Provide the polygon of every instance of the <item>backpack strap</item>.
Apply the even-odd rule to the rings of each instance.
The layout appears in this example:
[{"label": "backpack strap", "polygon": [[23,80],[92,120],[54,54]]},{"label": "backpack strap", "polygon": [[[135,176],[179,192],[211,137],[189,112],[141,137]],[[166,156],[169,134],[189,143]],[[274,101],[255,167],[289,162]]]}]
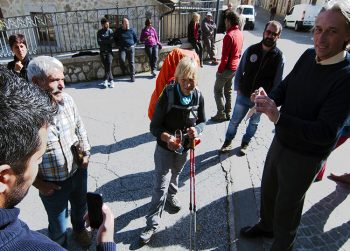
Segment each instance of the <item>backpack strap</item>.
[{"label": "backpack strap", "polygon": [[175,94],[174,93],[175,89],[175,85],[176,81],[175,80],[171,80],[167,86],[166,87],[166,91],[168,99],[168,103],[166,113],[167,113],[171,110],[174,105],[174,98]]},{"label": "backpack strap", "polygon": [[166,88],[166,91],[168,99],[167,111],[165,112],[167,113],[173,108],[179,109],[182,110],[186,110],[190,111],[193,115],[193,116],[197,118],[197,116],[194,111],[197,111],[199,107],[199,102],[201,93],[200,92],[198,89],[195,89],[195,93],[196,99],[194,105],[186,107],[174,104],[175,90],[175,84],[176,84],[175,80],[172,80]]}]

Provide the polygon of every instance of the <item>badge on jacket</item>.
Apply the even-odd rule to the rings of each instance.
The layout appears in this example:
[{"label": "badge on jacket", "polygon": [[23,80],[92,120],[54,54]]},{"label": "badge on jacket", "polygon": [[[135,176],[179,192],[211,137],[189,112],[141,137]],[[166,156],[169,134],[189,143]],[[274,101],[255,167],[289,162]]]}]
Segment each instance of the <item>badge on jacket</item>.
[{"label": "badge on jacket", "polygon": [[250,62],[254,63],[255,62],[257,61],[258,57],[256,54],[252,54],[250,57]]}]

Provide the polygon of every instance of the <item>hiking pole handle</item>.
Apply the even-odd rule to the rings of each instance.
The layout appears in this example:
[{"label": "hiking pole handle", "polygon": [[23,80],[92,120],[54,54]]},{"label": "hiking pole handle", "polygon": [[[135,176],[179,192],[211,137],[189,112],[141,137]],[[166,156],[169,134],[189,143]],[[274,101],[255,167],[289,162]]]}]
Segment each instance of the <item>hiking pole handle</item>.
[{"label": "hiking pole handle", "polygon": [[195,143],[195,138],[191,138],[189,139],[190,141],[190,149],[195,149],[196,141]]}]

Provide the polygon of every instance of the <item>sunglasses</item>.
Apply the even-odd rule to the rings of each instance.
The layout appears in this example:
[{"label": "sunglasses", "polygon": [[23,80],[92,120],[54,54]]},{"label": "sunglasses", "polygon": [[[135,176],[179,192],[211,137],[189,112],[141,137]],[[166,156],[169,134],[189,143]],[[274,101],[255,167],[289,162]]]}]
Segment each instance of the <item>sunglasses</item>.
[{"label": "sunglasses", "polygon": [[276,37],[280,34],[278,33],[273,32],[270,30],[265,30],[265,33],[268,35],[273,35],[271,36]]}]

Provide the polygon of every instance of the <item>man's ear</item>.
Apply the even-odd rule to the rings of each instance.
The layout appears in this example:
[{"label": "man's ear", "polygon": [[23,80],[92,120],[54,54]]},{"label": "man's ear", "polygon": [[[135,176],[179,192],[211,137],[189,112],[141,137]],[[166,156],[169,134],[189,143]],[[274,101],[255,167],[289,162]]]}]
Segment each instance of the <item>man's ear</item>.
[{"label": "man's ear", "polygon": [[39,85],[40,83],[39,78],[35,76],[32,77],[32,82],[35,84]]},{"label": "man's ear", "polygon": [[16,176],[11,167],[12,166],[10,166],[6,164],[2,164],[4,165],[0,165],[0,193],[2,193],[6,191],[6,189],[7,189],[13,185],[16,179]]},{"label": "man's ear", "polygon": [[38,86],[42,89],[46,89],[46,83],[48,82],[44,81],[46,80],[40,77],[34,76],[32,78],[32,83],[36,84]]}]

